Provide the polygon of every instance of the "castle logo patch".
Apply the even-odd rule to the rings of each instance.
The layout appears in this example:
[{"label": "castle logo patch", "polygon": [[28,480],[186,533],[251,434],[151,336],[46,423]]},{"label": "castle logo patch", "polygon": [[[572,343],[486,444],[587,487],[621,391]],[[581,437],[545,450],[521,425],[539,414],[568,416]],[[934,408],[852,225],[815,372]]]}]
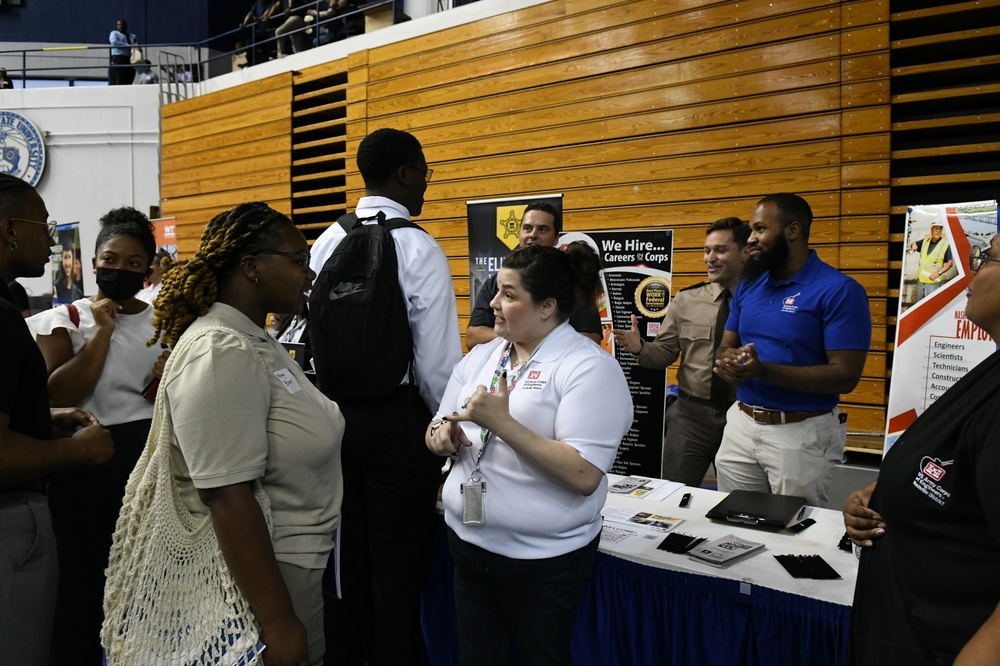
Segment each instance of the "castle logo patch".
[{"label": "castle logo patch", "polygon": [[921,459],[919,470],[913,482],[915,488],[942,507],[950,497],[951,493],[940,484],[947,474],[946,467],[950,466],[954,461],[944,461],[926,456]]},{"label": "castle logo patch", "polygon": [[793,313],[797,312],[798,308],[796,304],[796,299],[801,295],[801,291],[795,294],[787,297],[783,299],[781,311],[788,313]]}]

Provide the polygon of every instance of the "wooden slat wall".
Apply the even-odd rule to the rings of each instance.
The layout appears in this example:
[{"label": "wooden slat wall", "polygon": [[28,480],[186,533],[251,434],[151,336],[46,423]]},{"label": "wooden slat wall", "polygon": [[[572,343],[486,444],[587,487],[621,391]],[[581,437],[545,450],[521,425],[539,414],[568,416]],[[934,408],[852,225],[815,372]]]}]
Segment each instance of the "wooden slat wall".
[{"label": "wooden slat wall", "polygon": [[[891,1],[890,44],[892,129],[890,229],[894,252],[890,259],[891,312],[897,312],[906,211],[909,206],[995,199],[1000,193],[1000,102],[1000,59],[997,39],[1000,34],[1000,0],[923,1]],[[895,317],[890,319],[890,340],[894,340]]]},{"label": "wooden slat wall", "polygon": [[[421,223],[439,239],[452,260],[462,328],[469,310],[465,200],[562,191],[567,230],[669,226],[675,228],[675,282],[678,288],[705,279],[700,250],[707,224],[726,215],[748,217],[757,198],[775,191],[799,192],[812,203],[817,217],[812,241],[825,259],[863,282],[872,298],[875,354],[858,389],[843,399],[852,431],[879,432],[884,428],[889,179],[888,7],[884,3],[808,0],[731,2],[638,0],[631,2],[571,0],[547,3],[503,17],[375,49],[355,57],[349,74],[348,155],[370,129],[391,125],[417,134],[435,171]],[[348,201],[356,200],[363,188],[348,164]]]},{"label": "wooden slat wall", "polygon": [[[823,258],[862,282],[870,297],[874,327],[871,356],[859,388],[843,399],[851,431],[877,433],[884,430],[890,287],[889,238],[891,115],[889,81],[889,8],[883,0],[670,0],[556,0],[431,34],[350,54],[345,60],[290,74],[286,137],[292,144],[269,168],[289,169],[285,191],[277,198],[311,239],[364,193],[353,157],[363,136],[383,125],[410,130],[420,139],[434,174],[420,223],[438,239],[450,258],[463,330],[470,310],[465,209],[466,200],[562,192],[567,231],[667,226],[675,229],[675,283],[678,289],[705,278],[700,254],[706,226],[729,214],[746,218],[761,195],[788,190],[807,197],[816,215],[810,240]],[[166,197],[179,197],[175,211],[205,211],[207,202],[195,179],[172,173]],[[164,184],[175,168],[167,156],[167,107],[164,114]],[[240,179],[252,178],[254,168],[237,171]],[[241,132],[223,121],[218,132]],[[214,170],[208,180],[225,178]]]},{"label": "wooden slat wall", "polygon": [[162,108],[161,168],[161,211],[164,216],[175,216],[179,251],[183,256],[194,253],[205,225],[213,216],[241,202],[262,200],[286,214],[291,214],[292,89],[290,72],[256,82],[178,102]]}]

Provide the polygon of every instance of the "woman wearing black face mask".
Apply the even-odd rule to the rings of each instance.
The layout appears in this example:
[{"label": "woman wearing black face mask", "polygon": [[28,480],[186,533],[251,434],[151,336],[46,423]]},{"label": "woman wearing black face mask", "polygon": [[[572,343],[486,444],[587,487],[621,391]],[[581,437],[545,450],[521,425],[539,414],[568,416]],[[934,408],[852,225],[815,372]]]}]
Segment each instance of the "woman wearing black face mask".
[{"label": "woman wearing black face mask", "polygon": [[151,423],[153,404],[142,397],[143,389],[154,379],[154,367],[163,353],[159,346],[145,344],[153,335],[153,307],[134,297],[150,272],[150,262],[156,251],[153,230],[146,216],[131,208],[118,208],[102,217],[93,261],[99,293],[30,317],[28,321],[47,364],[50,401],[52,407],[81,407],[91,411],[113,434],[117,455],[107,466],[63,472],[50,478],[49,498],[57,540],[61,573],[54,635],[61,637],[53,646],[54,663],[97,663],[100,658],[99,634],[102,614],[104,571],[127,478],[143,449]]}]

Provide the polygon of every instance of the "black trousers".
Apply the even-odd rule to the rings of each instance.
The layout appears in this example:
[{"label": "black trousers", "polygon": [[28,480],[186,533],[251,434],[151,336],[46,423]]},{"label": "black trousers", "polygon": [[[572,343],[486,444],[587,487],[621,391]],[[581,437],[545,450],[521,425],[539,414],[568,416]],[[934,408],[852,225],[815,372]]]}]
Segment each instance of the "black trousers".
[{"label": "black trousers", "polygon": [[326,665],[362,666],[367,650],[369,666],[423,664],[427,659],[420,624],[420,596],[425,578],[443,459],[428,452],[422,436],[432,416],[413,385],[398,387],[389,397],[377,401],[337,400],[346,422],[342,451],[344,490],[339,548],[342,600],[335,599],[328,583],[325,588]]},{"label": "black trousers", "polygon": [[103,601],[105,576],[114,530],[120,511],[127,481],[145,446],[151,424],[150,419],[123,424],[109,426],[115,445],[115,456],[105,465],[64,470],[49,477],[49,501],[56,538],[60,571],[52,649],[52,664],[99,664],[101,659],[100,632],[103,619]]},{"label": "black trousers", "polygon": [[600,540],[599,536],[583,547],[560,556],[533,560],[514,559],[493,553],[463,541],[449,528],[448,540],[455,564],[454,584],[461,666],[510,666],[512,651],[516,646],[519,666],[571,666],[571,640],[577,612],[587,582],[591,577]]},{"label": "black trousers", "polygon": [[132,85],[135,75],[135,68],[132,66],[129,55],[111,55],[111,66],[109,69],[109,85]]}]

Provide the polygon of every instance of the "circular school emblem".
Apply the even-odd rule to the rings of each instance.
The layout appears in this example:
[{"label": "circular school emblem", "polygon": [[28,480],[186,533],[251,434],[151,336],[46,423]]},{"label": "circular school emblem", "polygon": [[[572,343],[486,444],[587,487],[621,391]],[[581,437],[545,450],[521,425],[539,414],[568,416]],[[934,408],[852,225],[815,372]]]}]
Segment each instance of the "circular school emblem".
[{"label": "circular school emblem", "polygon": [[45,166],[45,148],[41,134],[35,125],[25,117],[11,111],[0,111],[0,173],[12,175],[34,186],[38,183]]}]

